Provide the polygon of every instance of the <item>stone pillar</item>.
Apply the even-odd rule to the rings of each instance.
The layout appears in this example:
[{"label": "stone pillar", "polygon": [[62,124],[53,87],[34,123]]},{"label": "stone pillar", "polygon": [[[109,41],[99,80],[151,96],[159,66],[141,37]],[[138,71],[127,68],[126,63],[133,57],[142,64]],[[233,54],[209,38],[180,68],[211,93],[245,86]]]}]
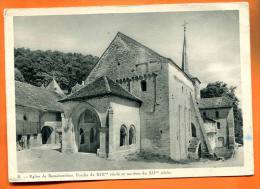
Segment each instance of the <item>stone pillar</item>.
[{"label": "stone pillar", "polygon": [[102,127],[102,125],[99,131],[100,137],[100,146],[98,154],[98,156],[103,158],[107,158],[106,145],[106,135],[107,131],[106,127]]},{"label": "stone pillar", "polygon": [[112,157],[114,150],[115,152],[114,145],[114,134],[113,119],[113,115],[114,113],[112,107],[109,107],[108,113],[109,119],[109,132],[108,130],[109,136],[109,155],[108,155],[110,159]]},{"label": "stone pillar", "polygon": [[61,147],[62,145],[62,150],[60,150],[64,153],[71,153],[75,152],[74,145],[75,142],[73,138],[72,128],[73,126],[72,122],[72,118],[69,118],[65,117],[64,113],[62,113],[62,142]]},{"label": "stone pillar", "polygon": [[55,137],[56,133],[56,129],[54,125],[52,128],[53,130],[50,136],[50,142],[48,143],[53,144],[55,144],[55,139],[56,135]]}]

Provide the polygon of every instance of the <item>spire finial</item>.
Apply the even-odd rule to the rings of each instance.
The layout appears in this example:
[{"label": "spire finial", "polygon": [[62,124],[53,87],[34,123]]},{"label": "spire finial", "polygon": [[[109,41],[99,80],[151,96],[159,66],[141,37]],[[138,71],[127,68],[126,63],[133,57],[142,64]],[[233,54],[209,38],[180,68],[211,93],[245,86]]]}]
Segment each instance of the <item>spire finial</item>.
[{"label": "spire finial", "polygon": [[188,63],[186,51],[186,28],[188,27],[186,27],[188,23],[185,21],[184,21],[183,25],[182,25],[184,29],[184,36],[183,45],[182,60],[182,69],[185,73],[189,74]]},{"label": "spire finial", "polygon": [[52,79],[55,80],[54,73],[53,71],[52,75]]},{"label": "spire finial", "polygon": [[182,25],[184,29],[184,34],[186,31],[186,27],[188,24],[188,22],[184,21],[183,25]]}]

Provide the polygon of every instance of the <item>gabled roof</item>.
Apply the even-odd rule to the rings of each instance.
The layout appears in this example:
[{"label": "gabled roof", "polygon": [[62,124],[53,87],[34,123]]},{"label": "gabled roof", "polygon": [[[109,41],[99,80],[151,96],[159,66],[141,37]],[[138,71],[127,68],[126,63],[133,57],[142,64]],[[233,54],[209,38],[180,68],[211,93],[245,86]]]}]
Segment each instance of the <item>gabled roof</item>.
[{"label": "gabled roof", "polygon": [[86,80],[86,83],[89,83],[100,77],[104,75],[114,80],[118,79],[120,74],[118,65],[122,66],[126,65],[128,67],[124,71],[124,78],[130,78],[137,74],[132,71],[136,69],[136,65],[143,63],[150,62],[169,63],[173,65],[180,71],[189,79],[191,80],[190,76],[184,72],[182,70],[174,61],[161,55],[149,48],[133,39],[125,35],[120,32],[118,32],[116,36],[102,55],[97,63],[94,67],[89,75]]},{"label": "gabled roof", "polygon": [[88,99],[102,96],[111,95],[120,97],[139,102],[139,103],[143,102],[141,100],[130,93],[124,89],[118,84],[109,78],[105,76],[101,76],[103,77],[100,77],[94,81],[86,85],[82,88],[76,91],[70,95],[59,101],[62,102],[75,100],[84,99]]},{"label": "gabled roof", "polygon": [[213,97],[211,98],[201,98],[199,101],[199,108],[202,109],[221,108],[225,108],[232,107],[233,105],[232,101],[226,97]]},{"label": "gabled roof", "polygon": [[15,104],[21,106],[33,108],[44,111],[59,112],[63,112],[62,105],[62,104],[58,102],[60,96],[55,93],[44,88],[34,86],[23,82],[15,81]]},{"label": "gabled roof", "polygon": [[56,80],[53,78],[51,82],[50,82],[46,88],[47,89],[51,91],[55,92],[60,95],[63,96],[65,96],[64,92],[62,90]]}]

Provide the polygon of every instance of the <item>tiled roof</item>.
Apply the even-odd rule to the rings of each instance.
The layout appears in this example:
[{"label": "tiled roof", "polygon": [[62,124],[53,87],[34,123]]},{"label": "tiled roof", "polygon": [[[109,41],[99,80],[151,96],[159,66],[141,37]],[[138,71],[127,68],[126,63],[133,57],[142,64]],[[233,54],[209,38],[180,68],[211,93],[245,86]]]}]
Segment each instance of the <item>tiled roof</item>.
[{"label": "tiled roof", "polygon": [[210,98],[201,98],[199,101],[199,108],[202,109],[218,108],[231,107],[232,107],[233,104],[231,100],[230,100],[226,97],[214,97]]},{"label": "tiled roof", "polygon": [[118,84],[109,78],[105,76],[103,76],[86,85],[82,88],[76,91],[70,95],[59,101],[61,102],[74,100],[83,99],[87,99],[96,97],[101,96],[112,95],[132,100],[139,102],[143,102],[141,100],[130,93],[124,89]]},{"label": "tiled roof", "polygon": [[63,112],[62,106],[63,105],[57,101],[61,98],[57,94],[53,92],[43,88],[34,86],[23,82],[15,81],[15,104],[17,105],[34,108],[39,110],[46,111],[59,112]]},{"label": "tiled roof", "polygon": [[126,66],[127,68],[124,72],[124,77],[129,78],[134,77],[136,73],[132,71],[135,70],[137,64],[145,63],[148,62],[169,63],[173,65],[185,75],[189,79],[191,79],[189,75],[182,71],[182,70],[174,61],[159,54],[151,49],[131,38],[120,32],[118,32],[116,36],[102,55],[97,63],[94,67],[89,75],[86,80],[86,83],[89,83],[100,77],[105,75],[114,80],[118,79],[121,75],[119,69],[114,69],[120,66]]}]

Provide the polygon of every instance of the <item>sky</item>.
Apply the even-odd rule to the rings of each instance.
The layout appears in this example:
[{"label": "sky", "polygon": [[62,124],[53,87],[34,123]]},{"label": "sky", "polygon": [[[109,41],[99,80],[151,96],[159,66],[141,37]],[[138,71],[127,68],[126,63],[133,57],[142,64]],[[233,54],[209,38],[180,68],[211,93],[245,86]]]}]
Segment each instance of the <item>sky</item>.
[{"label": "sky", "polygon": [[200,79],[202,83],[202,87],[205,87],[207,83],[217,81],[225,81],[228,85],[237,87],[237,95],[241,100],[241,91],[239,33],[239,18],[238,11],[231,11],[208,11],[186,12],[142,13],[131,13],[80,15],[40,16],[22,16],[14,18],[14,46],[29,48],[33,50],[58,50],[64,52],[78,52],[86,55],[91,54],[100,57],[114,37],[119,31],[125,34],[157,52],[163,56],[170,58],[179,65],[181,64],[181,58],[183,39],[183,24],[185,20],[188,23],[186,32],[187,48],[187,53],[190,73]]}]

